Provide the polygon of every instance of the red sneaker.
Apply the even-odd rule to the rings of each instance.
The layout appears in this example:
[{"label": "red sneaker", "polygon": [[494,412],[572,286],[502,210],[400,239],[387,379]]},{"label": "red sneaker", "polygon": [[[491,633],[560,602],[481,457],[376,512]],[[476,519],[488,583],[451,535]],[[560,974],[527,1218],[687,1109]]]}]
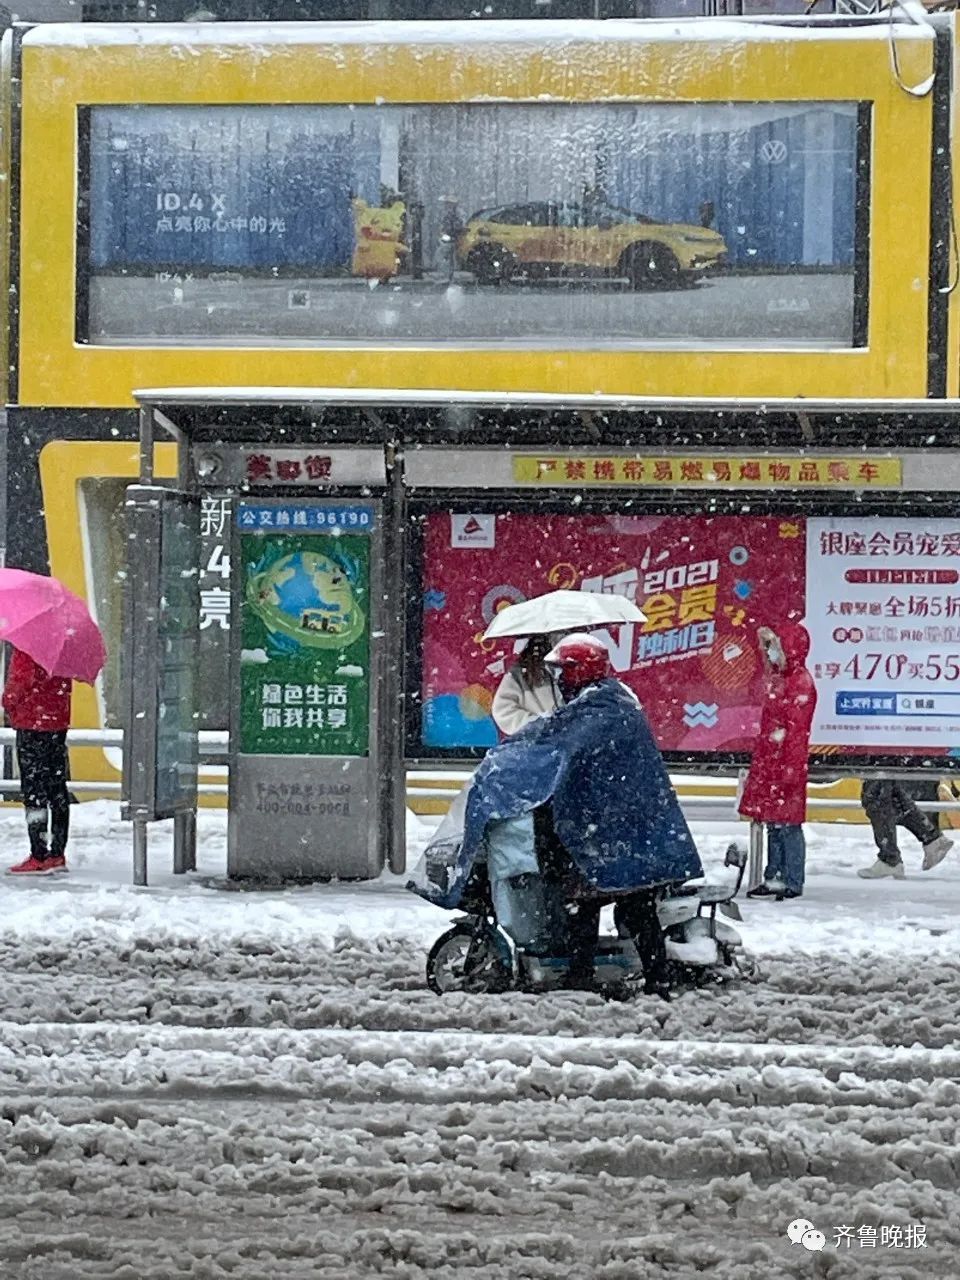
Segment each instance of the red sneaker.
[{"label": "red sneaker", "polygon": [[32,875],[47,875],[57,872],[66,870],[66,862],[63,856],[47,858],[41,861],[32,855],[24,861],[8,869],[7,874]]}]

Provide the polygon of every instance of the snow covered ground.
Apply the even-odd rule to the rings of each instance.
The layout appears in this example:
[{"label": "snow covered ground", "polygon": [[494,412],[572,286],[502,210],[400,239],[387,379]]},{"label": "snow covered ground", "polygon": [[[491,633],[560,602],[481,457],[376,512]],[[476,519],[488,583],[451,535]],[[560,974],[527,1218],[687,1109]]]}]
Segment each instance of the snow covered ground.
[{"label": "snow covered ground", "polygon": [[[447,917],[404,891],[400,880],[252,893],[215,887],[226,865],[223,814],[200,815],[200,873],[183,879],[169,875],[168,835],[151,838],[151,888],[131,887],[129,833],[111,804],[75,808],[71,874],[61,879],[0,884],[0,1275],[34,1280],[171,1280],[179,1276],[252,1280],[430,1276],[434,1280],[644,1280],[651,1277],[954,1277],[960,1273],[960,853],[922,876],[917,847],[906,837],[907,881],[862,883],[854,872],[873,857],[867,828],[809,827],[808,894],[795,903],[744,903],[744,936],[766,970],[763,984],[618,1005],[584,994],[437,998],[423,987],[423,956]],[[12,862],[23,848],[21,811],[0,810],[2,845]],[[821,1253],[789,1243],[786,1226],[808,1218],[827,1238]],[[706,862],[718,862],[732,831],[706,825],[697,831]],[[425,831],[411,818],[413,847]]]}]

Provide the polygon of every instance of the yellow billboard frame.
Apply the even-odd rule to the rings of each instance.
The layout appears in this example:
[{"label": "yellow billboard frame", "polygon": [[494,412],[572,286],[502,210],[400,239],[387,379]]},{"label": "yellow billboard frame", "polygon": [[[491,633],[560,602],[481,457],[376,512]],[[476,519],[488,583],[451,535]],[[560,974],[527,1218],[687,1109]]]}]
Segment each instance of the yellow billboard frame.
[{"label": "yellow billboard frame", "polygon": [[[163,29],[84,26],[72,42],[63,27],[29,32],[23,41],[20,259],[19,403],[26,406],[128,407],[136,386],[185,385],[341,386],[627,393],[720,396],[922,397],[926,395],[933,112],[932,96],[914,96],[903,86],[920,84],[933,72],[933,38],[915,27],[896,27],[899,79],[893,74],[886,22],[876,26],[832,30],[738,23],[711,26],[709,39],[692,23],[646,33],[643,23],[543,24],[567,33],[520,38],[515,24],[465,24],[462,42],[448,34],[410,37],[408,24],[397,24],[395,36],[364,37],[363,27],[311,27],[244,40],[241,26],[224,26],[194,42]],[[489,100],[525,102],[872,102],[868,345],[862,348],[555,350],[433,344],[400,348],[382,345],[121,347],[77,344],[75,335],[78,109],[97,104],[458,103]],[[956,394],[957,360],[949,359],[948,394]],[[949,303],[956,332],[956,297]]]}]

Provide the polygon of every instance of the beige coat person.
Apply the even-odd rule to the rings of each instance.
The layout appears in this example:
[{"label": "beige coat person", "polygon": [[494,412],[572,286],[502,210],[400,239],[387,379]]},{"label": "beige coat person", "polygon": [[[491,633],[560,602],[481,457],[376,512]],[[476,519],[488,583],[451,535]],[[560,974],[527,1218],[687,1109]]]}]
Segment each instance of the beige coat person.
[{"label": "beige coat person", "polygon": [[501,732],[510,738],[532,720],[549,714],[561,704],[561,698],[552,680],[532,682],[516,663],[505,675],[498,686],[492,705],[492,716]]},{"label": "beige coat person", "polygon": [[494,697],[491,713],[500,731],[507,737],[513,736],[532,720],[548,715],[563,703],[561,696],[543,661],[552,646],[551,636],[534,634],[528,641],[517,660],[502,679]]}]

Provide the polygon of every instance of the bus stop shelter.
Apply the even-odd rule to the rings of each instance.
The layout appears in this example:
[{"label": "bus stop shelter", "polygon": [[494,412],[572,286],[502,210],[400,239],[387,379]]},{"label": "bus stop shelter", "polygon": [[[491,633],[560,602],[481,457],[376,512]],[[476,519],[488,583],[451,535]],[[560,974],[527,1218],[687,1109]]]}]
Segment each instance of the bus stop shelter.
[{"label": "bus stop shelter", "polygon": [[[782,541],[767,569],[772,578],[803,558],[834,568],[861,536],[849,522],[866,519],[881,551],[847,572],[850,598],[823,645],[839,644],[853,684],[836,694],[836,723],[862,741],[859,748],[826,745],[813,774],[913,774],[951,768],[952,656],[946,626],[899,627],[906,640],[868,642],[863,572],[890,575],[891,599],[954,600],[929,584],[953,570],[960,473],[957,406],[940,402],[735,401],[505,393],[276,388],[172,388],[140,392],[140,475],[127,494],[129,562],[126,601],[124,806],[134,826],[135,881],[145,884],[148,823],[174,818],[176,871],[194,866],[197,789],[198,504],[205,492],[227,493],[231,503],[231,624],[230,637],[228,873],[233,877],[274,880],[372,876],[404,867],[405,768],[412,762],[464,766],[490,746],[489,689],[497,662],[478,667],[459,691],[435,693],[435,659],[438,625],[455,626],[459,612],[436,585],[438,547],[469,552],[478,568],[468,586],[489,608],[530,588],[505,580],[515,571],[496,551],[500,528],[521,518],[546,539],[577,535],[583,518],[631,535],[648,520],[686,521],[705,539],[721,520],[780,519]],[[700,672],[705,639],[712,652],[726,624],[718,611],[695,633],[666,616],[652,636],[632,635],[624,671],[640,670],[663,683],[672,671]],[[664,750],[672,769],[728,776],[747,763],[745,750],[683,745],[698,741],[684,730]],[[586,589],[647,591],[658,570],[628,567],[582,580]],[[174,484],[155,482],[154,444],[171,437],[179,447]],[[656,593],[692,609],[681,563]],[[909,728],[902,749],[891,749],[873,729],[899,715]],[[928,696],[940,733],[932,759],[917,732]],[[916,547],[943,546],[942,565],[925,552],[898,559],[891,539]],[[714,556],[697,600],[719,600]],[[464,632],[464,669],[488,655]],[[929,677],[922,698],[906,676],[920,667]],[[703,703],[701,739],[709,744],[711,704]],[[836,521],[835,558],[825,560],[830,520]],[[882,689],[865,678],[874,653]],[[826,578],[806,585],[813,601]],[[577,566],[557,553],[564,572]]]}]

